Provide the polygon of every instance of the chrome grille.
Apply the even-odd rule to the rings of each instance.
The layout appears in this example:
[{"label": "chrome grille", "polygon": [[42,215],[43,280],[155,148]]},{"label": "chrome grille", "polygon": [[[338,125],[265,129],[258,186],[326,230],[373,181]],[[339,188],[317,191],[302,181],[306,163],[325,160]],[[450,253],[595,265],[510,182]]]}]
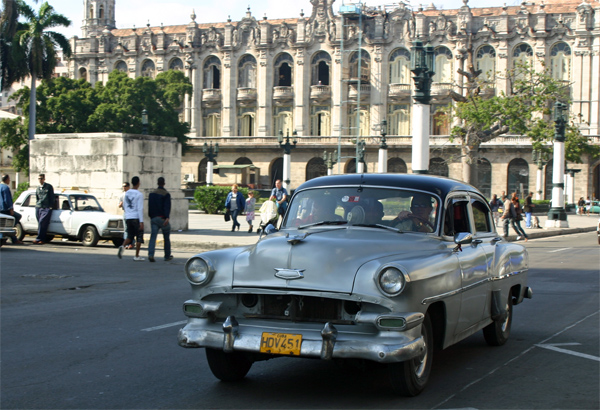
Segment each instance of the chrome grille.
[{"label": "chrome grille", "polygon": [[14,219],[8,218],[0,218],[0,227],[6,228],[10,228],[14,227]]}]

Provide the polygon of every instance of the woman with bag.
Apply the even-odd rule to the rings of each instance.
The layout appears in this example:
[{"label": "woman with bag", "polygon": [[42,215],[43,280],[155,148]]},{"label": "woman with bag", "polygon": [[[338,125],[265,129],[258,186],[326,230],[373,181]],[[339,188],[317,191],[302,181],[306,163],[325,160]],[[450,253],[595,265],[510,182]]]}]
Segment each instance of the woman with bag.
[{"label": "woman with bag", "polygon": [[[233,223],[231,231],[235,231],[236,226],[239,232],[240,224],[237,220],[237,216],[244,211],[245,207],[245,199],[242,193],[238,191],[238,185],[234,184],[231,191],[228,195],[225,203],[225,207],[230,214],[232,219]],[[227,221],[227,214],[225,217]]]}]

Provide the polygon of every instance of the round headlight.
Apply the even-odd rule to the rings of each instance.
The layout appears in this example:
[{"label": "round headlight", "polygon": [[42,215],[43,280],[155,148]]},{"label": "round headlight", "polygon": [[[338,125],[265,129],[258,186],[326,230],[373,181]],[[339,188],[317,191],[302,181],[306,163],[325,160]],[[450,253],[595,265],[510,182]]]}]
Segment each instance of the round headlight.
[{"label": "round headlight", "polygon": [[206,261],[200,258],[193,258],[187,262],[185,269],[186,275],[189,281],[193,284],[199,285],[205,283],[209,278],[210,269]]},{"label": "round headlight", "polygon": [[405,285],[405,280],[404,276],[402,272],[395,268],[390,267],[386,268],[380,272],[379,277],[378,283],[380,288],[385,294],[393,296],[400,294],[403,290]]}]

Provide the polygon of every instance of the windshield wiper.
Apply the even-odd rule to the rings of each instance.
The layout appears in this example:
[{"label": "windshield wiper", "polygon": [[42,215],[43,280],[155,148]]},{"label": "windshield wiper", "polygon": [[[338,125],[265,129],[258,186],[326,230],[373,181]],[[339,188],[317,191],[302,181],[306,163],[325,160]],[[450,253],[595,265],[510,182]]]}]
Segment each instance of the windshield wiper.
[{"label": "windshield wiper", "polygon": [[384,229],[389,230],[400,233],[404,233],[403,231],[397,228],[381,224],[355,224],[352,226],[366,227],[370,227]]},{"label": "windshield wiper", "polygon": [[347,221],[343,220],[337,220],[335,221],[322,221],[309,224],[302,225],[297,228],[298,229],[304,229],[309,227],[325,225],[340,225],[347,224]]}]

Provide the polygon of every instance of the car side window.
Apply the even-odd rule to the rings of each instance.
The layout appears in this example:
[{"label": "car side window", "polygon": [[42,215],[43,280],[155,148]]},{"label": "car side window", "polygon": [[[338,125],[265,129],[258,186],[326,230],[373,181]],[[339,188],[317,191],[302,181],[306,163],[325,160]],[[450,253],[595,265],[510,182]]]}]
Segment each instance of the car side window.
[{"label": "car side window", "polygon": [[466,232],[471,233],[471,226],[469,221],[468,206],[468,202],[462,198],[458,199],[454,199],[449,202],[444,223],[444,235],[453,236],[457,233],[462,233]]},{"label": "car side window", "polygon": [[22,206],[27,207],[35,207],[36,204],[35,195],[31,194],[33,195],[29,195],[24,201],[22,205]]},{"label": "car side window", "polygon": [[492,232],[491,226],[490,215],[488,207],[478,199],[472,199],[472,208],[475,225],[476,232],[483,233],[487,233]]}]

